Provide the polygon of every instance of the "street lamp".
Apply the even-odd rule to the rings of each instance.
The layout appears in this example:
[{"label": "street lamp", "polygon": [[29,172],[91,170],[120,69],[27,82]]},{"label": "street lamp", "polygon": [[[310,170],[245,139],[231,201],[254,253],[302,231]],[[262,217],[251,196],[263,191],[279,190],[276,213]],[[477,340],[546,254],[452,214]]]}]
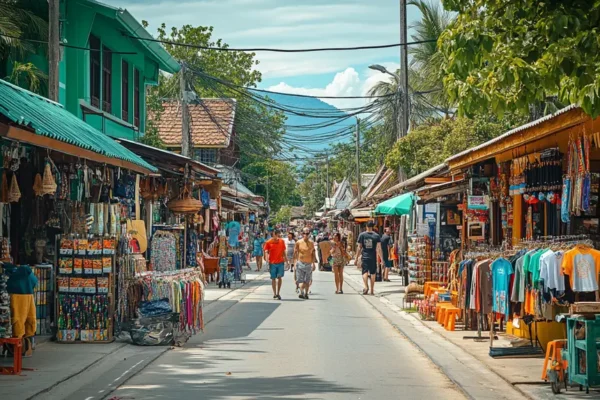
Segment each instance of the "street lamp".
[{"label": "street lamp", "polygon": [[381,72],[381,73],[385,73],[393,76],[398,77],[397,75],[390,72],[383,66],[378,64],[373,64],[369,66],[369,69],[375,70]]}]

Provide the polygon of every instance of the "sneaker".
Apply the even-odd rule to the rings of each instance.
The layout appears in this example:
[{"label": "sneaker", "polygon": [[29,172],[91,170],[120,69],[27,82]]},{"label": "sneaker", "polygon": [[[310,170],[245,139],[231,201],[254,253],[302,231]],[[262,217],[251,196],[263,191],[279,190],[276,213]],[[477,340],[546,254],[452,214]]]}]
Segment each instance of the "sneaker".
[{"label": "sneaker", "polygon": [[340,289],[339,294],[343,294],[343,290],[341,290]]},{"label": "sneaker", "polygon": [[273,299],[277,299],[277,295],[275,295],[274,294]]},{"label": "sneaker", "polygon": [[301,299],[304,299],[304,295],[302,294],[301,293],[298,297]]},{"label": "sneaker", "polygon": [[282,299],[280,295],[277,295],[277,299],[279,300],[283,300]]},{"label": "sneaker", "polygon": [[307,300],[309,300],[309,296],[308,295],[304,295],[304,299]]}]

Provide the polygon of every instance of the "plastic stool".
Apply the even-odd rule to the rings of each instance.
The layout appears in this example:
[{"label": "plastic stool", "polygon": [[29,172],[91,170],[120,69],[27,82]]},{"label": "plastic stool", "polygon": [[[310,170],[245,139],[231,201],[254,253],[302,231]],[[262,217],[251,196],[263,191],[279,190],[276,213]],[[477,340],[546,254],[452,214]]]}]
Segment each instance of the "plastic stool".
[{"label": "plastic stool", "polygon": [[547,376],[548,367],[549,363],[553,369],[557,363],[564,363],[563,367],[558,370],[560,381],[563,381],[563,370],[567,370],[567,361],[562,359],[561,350],[567,347],[567,339],[560,339],[548,342],[547,349],[542,372],[542,380],[546,381],[548,377]]},{"label": "plastic stool", "polygon": [[444,328],[449,331],[454,331],[455,329],[455,325],[457,317],[459,317],[461,313],[461,309],[460,309],[456,307],[449,307],[445,312]]},{"label": "plastic stool", "polygon": [[436,320],[439,324],[443,325],[445,316],[445,312],[448,308],[453,306],[450,302],[445,302],[443,303],[438,303],[436,306]]},{"label": "plastic stool", "polygon": [[18,338],[0,338],[0,344],[6,344],[13,345],[13,367],[0,367],[0,375],[20,375],[22,370],[22,339]]}]

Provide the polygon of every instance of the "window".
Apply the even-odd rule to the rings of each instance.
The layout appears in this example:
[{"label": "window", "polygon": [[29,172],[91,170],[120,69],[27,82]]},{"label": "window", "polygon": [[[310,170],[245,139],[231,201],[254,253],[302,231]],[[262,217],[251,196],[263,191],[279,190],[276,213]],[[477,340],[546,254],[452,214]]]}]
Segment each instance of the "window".
[{"label": "window", "polygon": [[140,125],[140,83],[139,70],[134,68],[134,78],[133,76],[134,82],[134,123],[133,121],[134,126],[139,127]]},{"label": "window", "polygon": [[121,118],[125,121],[129,122],[129,81],[128,76],[129,73],[128,64],[126,61],[122,61],[122,89],[121,87],[122,93],[122,116]]},{"label": "window", "polygon": [[207,148],[202,148],[198,149],[194,149],[194,159],[203,163],[209,164],[213,164],[217,162],[217,149]]},{"label": "window", "polygon": [[112,75],[112,54],[107,47],[103,46],[102,49],[102,102],[102,110],[106,112],[111,113],[112,105],[112,85],[111,87],[112,81],[111,77]]},{"label": "window", "polygon": [[91,105],[95,107],[100,108],[100,91],[101,75],[100,64],[101,60],[100,45],[100,40],[96,37],[91,34],[89,38],[90,58],[90,91]]}]

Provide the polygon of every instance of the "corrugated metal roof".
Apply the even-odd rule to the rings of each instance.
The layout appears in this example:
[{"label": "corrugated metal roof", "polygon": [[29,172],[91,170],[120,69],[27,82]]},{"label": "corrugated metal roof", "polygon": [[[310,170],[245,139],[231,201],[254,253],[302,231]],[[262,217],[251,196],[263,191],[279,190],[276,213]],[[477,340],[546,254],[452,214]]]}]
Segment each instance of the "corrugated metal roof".
[{"label": "corrugated metal roof", "polygon": [[392,187],[385,192],[388,193],[394,193],[399,190],[417,183],[421,180],[423,180],[443,170],[447,167],[447,163],[441,163],[423,172]]},{"label": "corrugated metal roof", "polygon": [[159,171],[140,157],[116,142],[108,136],[89,125],[66,110],[59,104],[2,80],[0,80],[0,113],[15,123],[33,129],[36,134],[57,140],[109,157],[133,163],[153,172]]},{"label": "corrugated metal roof", "polygon": [[575,109],[579,107],[578,105],[572,104],[554,113],[508,131],[501,135],[484,143],[459,153],[448,158],[446,161],[447,162],[454,160],[468,154],[469,153],[486,147],[490,145],[505,139],[510,136],[527,129],[540,124],[567,112]]}]

